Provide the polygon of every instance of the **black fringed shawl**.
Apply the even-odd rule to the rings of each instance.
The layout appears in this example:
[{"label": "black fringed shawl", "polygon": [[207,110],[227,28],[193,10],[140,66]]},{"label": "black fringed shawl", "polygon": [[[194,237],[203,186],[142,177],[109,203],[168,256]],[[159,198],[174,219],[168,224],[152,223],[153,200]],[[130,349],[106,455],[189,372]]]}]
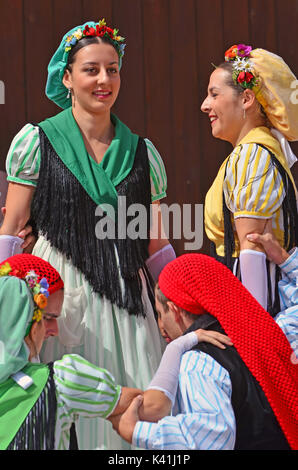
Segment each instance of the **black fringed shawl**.
[{"label": "black fringed shawl", "polygon": [[[84,189],[76,178],[64,164],[56,153],[43,130],[39,128],[41,156],[41,164],[39,178],[31,207],[32,219],[38,231],[56,248],[71,261],[74,266],[83,273],[95,292],[105,297],[118,307],[126,309],[132,315],[146,314],[142,300],[142,285],[139,270],[143,271],[152,303],[153,282],[145,263],[148,256],[149,235],[150,231],[151,190],[149,163],[146,144],[142,138],[139,139],[133,167],[129,174],[116,188],[118,196],[126,196],[126,206],[137,203],[146,208],[147,224],[147,235],[146,239],[117,238],[118,227],[116,222],[116,238],[112,240],[107,238],[103,239],[96,238],[95,227],[101,218],[95,215],[97,206]],[[126,226],[134,217],[126,216]],[[124,288],[120,283],[124,281]],[[117,260],[117,254],[119,258],[119,264]],[[119,269],[122,280],[119,275]]]},{"label": "black fringed shawl", "polygon": [[48,380],[42,392],[15,436],[7,448],[7,450],[54,450],[55,444],[56,411],[57,411],[56,389],[53,374],[53,362],[48,365],[50,371]]},{"label": "black fringed shawl", "polygon": [[[273,153],[266,147],[258,143],[258,145],[268,151],[271,157],[272,164],[276,167],[282,178],[285,194],[282,205],[284,228],[284,243],[285,249],[289,250],[298,244],[298,220],[296,199],[295,190],[291,181],[285,169]],[[221,257],[216,254],[216,250],[214,244],[211,244],[211,255],[224,264],[231,270],[233,270],[234,259],[233,259],[232,255],[235,249],[235,243],[234,234],[231,217],[231,214],[225,202],[225,196],[223,192],[223,205],[224,227],[224,238],[225,256]],[[277,314],[280,310],[278,289],[278,282],[281,276],[280,269],[277,265],[276,267],[275,298],[273,306],[272,304],[271,291],[272,293],[269,271],[267,268],[268,286],[268,291],[269,297],[267,311],[273,316]]]}]

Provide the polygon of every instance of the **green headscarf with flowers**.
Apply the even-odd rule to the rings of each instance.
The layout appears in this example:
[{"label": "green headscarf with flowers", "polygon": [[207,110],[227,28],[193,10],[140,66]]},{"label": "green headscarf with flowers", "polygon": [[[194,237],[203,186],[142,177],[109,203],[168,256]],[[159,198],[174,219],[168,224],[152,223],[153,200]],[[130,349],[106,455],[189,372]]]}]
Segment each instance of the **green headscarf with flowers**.
[{"label": "green headscarf with flowers", "polygon": [[[41,320],[43,310],[46,305],[47,296],[63,287],[63,282],[58,272],[47,262],[33,255],[21,254],[9,258],[0,264],[0,450],[6,449],[11,443],[33,407],[39,398],[47,382],[49,375],[49,369],[46,364],[30,364],[29,359],[29,349],[25,342],[25,338],[30,331],[33,321],[37,322]],[[32,379],[32,383],[23,388],[14,375],[20,371]]]},{"label": "green headscarf with flowers", "polygon": [[48,66],[48,77],[46,87],[46,93],[47,97],[60,107],[66,109],[71,106],[71,100],[68,96],[68,91],[62,82],[67,63],[70,50],[81,39],[85,37],[106,37],[116,49],[119,57],[119,69],[121,68],[125,45],[123,42],[124,38],[118,35],[118,30],[107,27],[104,18],[97,23],[92,21],[88,21],[82,25],[74,27],[64,35],[60,44],[53,56]]}]

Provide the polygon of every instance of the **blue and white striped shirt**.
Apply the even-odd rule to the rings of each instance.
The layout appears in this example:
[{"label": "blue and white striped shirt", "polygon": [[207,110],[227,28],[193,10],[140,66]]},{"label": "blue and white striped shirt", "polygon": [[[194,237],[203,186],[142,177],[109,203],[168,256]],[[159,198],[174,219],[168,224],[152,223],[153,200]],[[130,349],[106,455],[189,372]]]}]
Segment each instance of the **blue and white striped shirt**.
[{"label": "blue and white striped shirt", "polygon": [[[196,351],[189,351],[184,353],[181,360],[178,390],[172,416],[168,416],[156,423],[138,422],[135,427],[133,437],[133,445],[148,449],[161,449],[170,450],[174,449],[213,450],[230,450],[234,448],[236,431],[234,412],[231,403],[232,386],[228,372],[210,356],[202,352]],[[286,262],[280,265],[283,274],[283,278],[279,285],[282,311],[276,316],[275,320],[285,334],[293,350],[293,360],[297,361],[298,348],[298,253],[297,247]]]}]

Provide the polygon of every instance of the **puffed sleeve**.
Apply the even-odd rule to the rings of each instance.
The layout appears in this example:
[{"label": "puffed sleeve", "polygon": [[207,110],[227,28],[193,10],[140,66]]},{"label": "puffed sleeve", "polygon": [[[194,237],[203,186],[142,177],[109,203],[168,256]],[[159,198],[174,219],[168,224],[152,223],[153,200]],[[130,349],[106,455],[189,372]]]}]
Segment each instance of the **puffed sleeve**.
[{"label": "puffed sleeve", "polygon": [[149,139],[145,139],[148,154],[150,170],[151,188],[151,192],[152,202],[159,200],[166,197],[167,183],[167,179],[165,167],[162,159],[159,153],[155,147]]},{"label": "puffed sleeve", "polygon": [[226,204],[229,209],[233,214],[234,218],[243,217],[263,218],[268,220],[279,209],[285,196],[284,188],[281,176],[273,163],[269,151],[254,143],[249,143],[235,148],[228,161],[226,169],[226,174],[223,186]]},{"label": "puffed sleeve", "polygon": [[105,418],[109,416],[116,407],[120,397],[121,391],[121,386],[117,385],[113,376],[105,369],[96,366],[80,356],[75,354],[63,355],[62,359],[54,362],[54,376],[56,387],[59,413],[58,418],[63,421],[64,418],[72,420],[73,415],[80,415],[88,418],[99,417]]},{"label": "puffed sleeve", "polygon": [[14,138],[9,149],[6,161],[7,180],[10,182],[14,182],[29,185],[36,187],[39,175],[40,161],[40,144],[38,127],[28,123],[24,126]]}]

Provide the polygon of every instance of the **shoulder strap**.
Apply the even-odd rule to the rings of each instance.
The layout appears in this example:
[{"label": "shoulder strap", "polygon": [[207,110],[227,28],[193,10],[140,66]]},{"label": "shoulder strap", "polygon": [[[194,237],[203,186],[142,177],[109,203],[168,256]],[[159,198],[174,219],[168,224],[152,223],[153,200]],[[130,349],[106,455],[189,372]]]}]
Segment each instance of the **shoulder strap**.
[{"label": "shoulder strap", "polygon": [[298,244],[298,223],[297,204],[294,186],[288,175],[286,171],[280,162],[270,149],[265,146],[261,144],[257,144],[261,147],[268,151],[271,157],[272,163],[277,169],[282,178],[283,183],[285,192],[285,197],[282,205],[283,209],[285,240],[284,244],[287,250],[291,249]]}]

